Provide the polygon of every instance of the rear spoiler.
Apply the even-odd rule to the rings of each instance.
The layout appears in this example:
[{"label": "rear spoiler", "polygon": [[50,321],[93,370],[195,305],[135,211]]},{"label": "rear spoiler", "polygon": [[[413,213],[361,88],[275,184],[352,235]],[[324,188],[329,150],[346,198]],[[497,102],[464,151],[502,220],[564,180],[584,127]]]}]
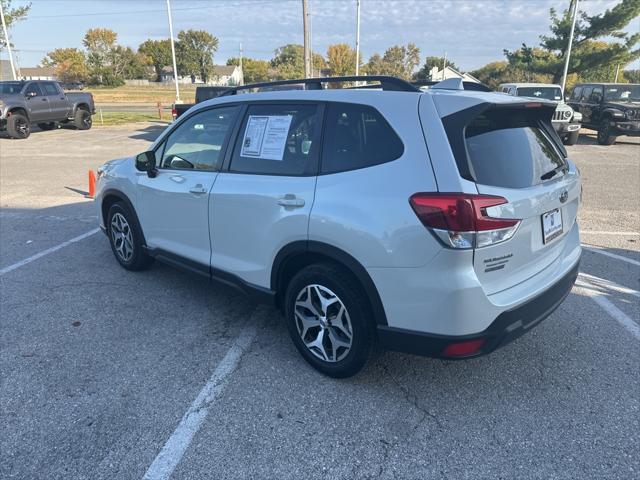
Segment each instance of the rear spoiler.
[{"label": "rear spoiler", "polygon": [[537,117],[540,128],[547,134],[564,158],[568,156],[566,149],[551,122],[556,106],[553,102],[520,102],[498,103],[484,102],[456,112],[442,118],[442,122],[461,175],[468,180],[475,181],[474,176],[469,164],[465,138],[465,128],[472,120],[488,110],[524,110],[538,113]]}]

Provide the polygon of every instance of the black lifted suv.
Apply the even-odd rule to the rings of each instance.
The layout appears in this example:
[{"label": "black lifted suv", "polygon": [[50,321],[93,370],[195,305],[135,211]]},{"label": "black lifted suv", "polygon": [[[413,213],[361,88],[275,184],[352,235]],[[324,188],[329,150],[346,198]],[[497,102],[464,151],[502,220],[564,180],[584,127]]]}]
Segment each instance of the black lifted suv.
[{"label": "black lifted suv", "polygon": [[589,83],[576,85],[568,102],[571,107],[582,114],[582,126],[597,131],[597,142],[602,145],[610,145],[614,143],[617,136],[623,135],[632,136],[640,136],[640,84]]}]

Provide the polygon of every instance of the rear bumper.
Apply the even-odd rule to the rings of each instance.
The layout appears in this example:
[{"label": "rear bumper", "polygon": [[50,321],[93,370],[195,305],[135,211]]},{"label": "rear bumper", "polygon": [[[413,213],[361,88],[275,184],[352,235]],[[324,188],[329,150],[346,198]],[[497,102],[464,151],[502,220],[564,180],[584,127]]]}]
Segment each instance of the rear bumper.
[{"label": "rear bumper", "polygon": [[[530,330],[550,315],[563,301],[572,289],[578,274],[579,260],[572,269],[565,274],[562,278],[532,299],[514,309],[503,312],[483,331],[476,334],[455,336],[432,334],[381,325],[377,327],[378,338],[382,347],[391,350],[414,354],[439,358],[469,358],[487,354],[511,342]],[[483,341],[482,345],[471,354],[451,356],[444,352],[450,345],[475,341]]]}]

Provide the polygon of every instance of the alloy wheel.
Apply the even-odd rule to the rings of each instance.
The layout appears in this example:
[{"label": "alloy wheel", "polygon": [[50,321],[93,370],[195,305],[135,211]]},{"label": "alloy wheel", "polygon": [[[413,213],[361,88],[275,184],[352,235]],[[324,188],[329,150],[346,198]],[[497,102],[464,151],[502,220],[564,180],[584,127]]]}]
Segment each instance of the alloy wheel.
[{"label": "alloy wheel", "polygon": [[345,306],[338,296],[328,288],[317,284],[305,286],[299,293],[296,298],[294,311],[295,321],[299,335],[305,345],[313,355],[326,362],[337,362],[345,358],[351,349],[353,337],[353,331],[349,314]]},{"label": "alloy wheel", "polygon": [[19,119],[16,123],[16,131],[21,138],[25,138],[29,135],[30,131],[30,127],[29,122],[25,120]]},{"label": "alloy wheel", "polygon": [[110,228],[111,238],[115,249],[118,255],[124,262],[128,262],[132,258],[134,251],[132,233],[131,228],[126,219],[121,213],[115,213],[112,218]]}]

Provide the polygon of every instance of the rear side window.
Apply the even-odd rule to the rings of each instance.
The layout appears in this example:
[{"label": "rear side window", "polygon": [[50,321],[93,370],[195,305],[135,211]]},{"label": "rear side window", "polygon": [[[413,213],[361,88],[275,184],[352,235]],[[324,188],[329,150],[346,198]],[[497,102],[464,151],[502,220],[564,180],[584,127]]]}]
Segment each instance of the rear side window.
[{"label": "rear side window", "polygon": [[319,106],[312,104],[297,104],[293,105],[277,104],[272,105],[258,104],[249,106],[239,131],[229,171],[242,173],[295,176],[317,174],[318,141],[320,127],[318,117]]},{"label": "rear side window", "polygon": [[525,188],[541,183],[543,175],[559,167],[566,165],[566,161],[542,127],[534,112],[521,111],[507,112],[499,110],[487,111],[474,118],[465,128],[465,140],[470,167],[476,183],[507,188]]},{"label": "rear side window", "polygon": [[404,149],[402,142],[396,133],[380,113],[370,106],[344,103],[330,103],[327,109],[325,125],[325,136],[321,169],[322,173],[332,173],[368,167],[392,161],[402,156]]},{"label": "rear side window", "polygon": [[58,95],[60,92],[58,90],[57,86],[55,84],[48,82],[44,82],[46,83],[42,83],[43,88],[45,92],[45,95]]},{"label": "rear side window", "polygon": [[579,100],[583,89],[582,87],[575,87],[572,93],[571,99],[577,101]]}]

